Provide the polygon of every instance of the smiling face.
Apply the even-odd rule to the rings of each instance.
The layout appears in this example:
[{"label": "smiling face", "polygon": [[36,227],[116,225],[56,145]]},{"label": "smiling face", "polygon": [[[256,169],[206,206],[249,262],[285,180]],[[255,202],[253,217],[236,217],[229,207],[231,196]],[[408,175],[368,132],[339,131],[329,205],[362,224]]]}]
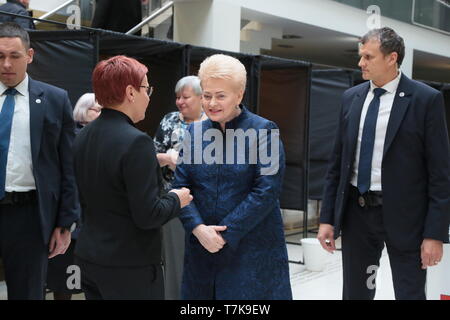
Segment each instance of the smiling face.
[{"label": "smiling face", "polygon": [[194,91],[191,87],[185,86],[181,91],[176,94],[176,104],[179,110],[183,116],[185,120],[194,120],[200,116],[202,105],[202,99],[201,95],[196,95]]},{"label": "smiling face", "polygon": [[15,38],[0,38],[0,80],[5,86],[14,87],[18,84],[25,78],[28,64],[32,62],[34,53],[32,48],[26,49],[21,39],[17,37]]},{"label": "smiling face", "polygon": [[241,103],[243,95],[243,90],[237,89],[237,85],[231,80],[221,79],[209,78],[202,81],[203,95],[203,109],[210,120],[220,123],[223,130],[225,127],[225,123],[228,122],[239,115],[240,109],[236,107]]},{"label": "smiling face", "polygon": [[371,80],[379,87],[381,87],[396,77],[397,73],[397,53],[395,52],[385,55],[383,53],[380,49],[380,41],[376,40],[370,40],[361,45],[359,51],[360,59],[358,65],[361,68],[363,80]]}]

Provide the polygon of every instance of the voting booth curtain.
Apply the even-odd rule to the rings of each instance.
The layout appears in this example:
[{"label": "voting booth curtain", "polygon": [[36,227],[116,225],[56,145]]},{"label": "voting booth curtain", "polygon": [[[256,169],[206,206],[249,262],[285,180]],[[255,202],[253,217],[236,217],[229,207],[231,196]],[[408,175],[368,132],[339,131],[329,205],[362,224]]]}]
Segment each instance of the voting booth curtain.
[{"label": "voting booth curtain", "polygon": [[32,45],[36,52],[34,62],[30,65],[29,72],[32,77],[66,89],[69,93],[73,106],[83,93],[92,92],[91,75],[96,63],[100,60],[117,55],[124,55],[135,58],[149,68],[148,77],[150,85],[155,88],[145,119],[137,124],[138,128],[153,136],[161,120],[166,113],[176,110],[174,89],[177,81],[183,76],[197,73],[201,62],[211,54],[222,53],[234,56],[245,65],[247,72],[247,85],[243,103],[252,111],[277,123],[286,152],[286,171],[281,198],[281,208],[306,211],[308,188],[308,145],[309,99],[311,76],[311,63],[265,56],[259,56],[223,51],[113,32],[101,30],[89,31],[38,31],[30,32]]}]

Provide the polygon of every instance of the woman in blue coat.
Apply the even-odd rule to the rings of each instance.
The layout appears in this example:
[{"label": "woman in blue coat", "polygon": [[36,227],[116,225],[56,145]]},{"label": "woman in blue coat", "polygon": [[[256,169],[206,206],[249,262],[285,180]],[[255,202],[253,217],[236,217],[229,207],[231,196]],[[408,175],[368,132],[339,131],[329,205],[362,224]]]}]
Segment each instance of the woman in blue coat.
[{"label": "woman in blue coat", "polygon": [[189,126],[175,174],[174,188],[189,187],[194,197],[193,202],[182,210],[181,218],[186,232],[186,243],[184,269],[181,294],[184,299],[292,299],[287,253],[279,204],[279,197],[285,165],[284,153],[277,126],[272,122],[252,113],[240,104],[245,91],[246,77],[245,67],[235,58],[221,54],[208,57],[200,66],[199,75],[203,91],[203,108],[209,119]]}]

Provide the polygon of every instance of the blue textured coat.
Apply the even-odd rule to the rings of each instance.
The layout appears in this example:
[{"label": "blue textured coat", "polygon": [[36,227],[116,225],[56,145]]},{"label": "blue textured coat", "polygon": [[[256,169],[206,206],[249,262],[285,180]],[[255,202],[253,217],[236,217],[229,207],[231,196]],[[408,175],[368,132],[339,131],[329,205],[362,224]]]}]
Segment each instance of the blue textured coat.
[{"label": "blue textured coat", "polygon": [[[185,187],[190,188],[194,198],[191,204],[183,209],[180,217],[186,230],[186,244],[182,290],[182,298],[187,299],[292,299],[287,252],[285,242],[282,219],[279,206],[279,197],[285,165],[284,151],[280,140],[278,152],[279,170],[274,175],[261,175],[261,168],[270,166],[262,164],[259,158],[256,164],[249,163],[249,151],[253,148],[247,143],[244,150],[236,150],[236,140],[234,140],[234,165],[226,160],[226,149],[227,139],[223,133],[223,164],[197,164],[189,164],[185,161],[176,167],[174,188]],[[217,253],[209,253],[191,232],[195,227],[202,223],[208,225],[227,225],[227,230],[221,233],[227,244]],[[226,129],[267,129],[269,133],[278,128],[274,123],[250,112],[243,106],[240,115],[226,124]],[[219,123],[209,120],[189,126],[190,139],[185,138],[183,150],[179,157],[186,157],[186,150],[192,150],[189,159],[193,160],[195,147],[200,147],[202,151],[218,142],[205,141],[195,146],[194,130],[204,132],[208,129],[220,129]],[[245,164],[236,164],[236,155],[242,155],[244,151],[246,156]],[[266,148],[270,150],[271,145],[269,140]]]}]

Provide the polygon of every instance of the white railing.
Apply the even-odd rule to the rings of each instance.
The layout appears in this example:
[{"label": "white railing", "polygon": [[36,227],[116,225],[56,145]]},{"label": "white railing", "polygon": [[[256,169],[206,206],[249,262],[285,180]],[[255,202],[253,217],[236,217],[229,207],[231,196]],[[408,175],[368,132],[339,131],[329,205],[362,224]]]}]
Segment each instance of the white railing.
[{"label": "white railing", "polygon": [[165,12],[167,10],[173,7],[173,1],[168,1],[166,4],[157,10],[137,25],[125,33],[128,34],[134,34],[138,31],[144,26],[151,22],[151,21],[155,19]]},{"label": "white railing", "polygon": [[[39,17],[39,19],[40,19],[44,20],[53,15],[62,9],[70,5],[75,2],[77,2],[77,0],[69,0],[52,10]],[[35,25],[36,25],[42,22],[39,21],[35,21]]]}]

